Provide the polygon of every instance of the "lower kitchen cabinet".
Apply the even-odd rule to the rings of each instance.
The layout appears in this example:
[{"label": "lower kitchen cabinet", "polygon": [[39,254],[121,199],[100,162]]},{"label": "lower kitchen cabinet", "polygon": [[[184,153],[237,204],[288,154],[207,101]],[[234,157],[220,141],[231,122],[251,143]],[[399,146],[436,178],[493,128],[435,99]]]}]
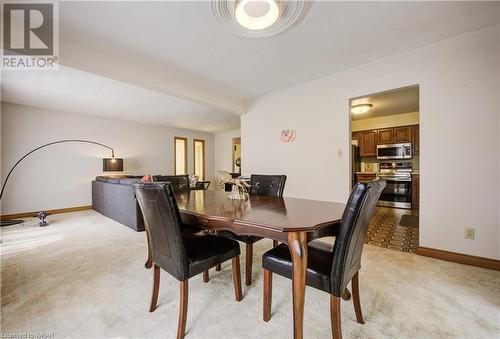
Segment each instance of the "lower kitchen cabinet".
[{"label": "lower kitchen cabinet", "polygon": [[414,209],[418,209],[419,207],[419,187],[420,185],[419,174],[412,174],[412,208]]}]

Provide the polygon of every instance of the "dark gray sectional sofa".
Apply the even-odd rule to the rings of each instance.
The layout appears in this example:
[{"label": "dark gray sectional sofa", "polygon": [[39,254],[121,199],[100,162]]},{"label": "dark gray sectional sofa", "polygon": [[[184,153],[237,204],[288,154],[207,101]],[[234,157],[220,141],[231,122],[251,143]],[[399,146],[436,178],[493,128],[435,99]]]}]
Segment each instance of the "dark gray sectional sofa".
[{"label": "dark gray sectional sofa", "polygon": [[115,178],[103,176],[98,176],[92,183],[92,205],[94,210],[116,221],[137,231],[144,231],[144,223],[141,211],[136,199],[132,183],[140,180],[140,178],[133,177]]},{"label": "dark gray sectional sofa", "polygon": [[[134,189],[132,185],[135,182],[140,181],[143,176],[128,176],[124,175],[119,177],[97,176],[92,183],[92,205],[94,210],[116,221],[137,231],[144,231],[144,223],[141,211],[135,196]],[[188,175],[177,175],[173,176],[157,175],[152,176],[154,182],[163,182],[167,181],[172,183],[174,191],[179,192],[190,190]]]}]

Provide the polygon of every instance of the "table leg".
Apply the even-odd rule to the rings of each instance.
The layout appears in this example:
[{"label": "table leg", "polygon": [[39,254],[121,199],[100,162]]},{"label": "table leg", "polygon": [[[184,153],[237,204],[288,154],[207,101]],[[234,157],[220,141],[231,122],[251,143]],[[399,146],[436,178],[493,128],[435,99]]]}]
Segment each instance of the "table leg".
[{"label": "table leg", "polygon": [[303,321],[304,311],[305,291],[306,281],[307,259],[307,237],[305,232],[294,232],[288,234],[288,245],[292,257],[293,269],[292,281],[293,295],[293,308],[294,330],[294,339],[303,339]]}]

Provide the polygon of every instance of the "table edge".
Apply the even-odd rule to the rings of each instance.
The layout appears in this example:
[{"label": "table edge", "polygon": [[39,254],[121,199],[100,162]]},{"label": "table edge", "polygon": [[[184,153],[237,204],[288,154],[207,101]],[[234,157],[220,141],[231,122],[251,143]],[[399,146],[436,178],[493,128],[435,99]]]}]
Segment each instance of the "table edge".
[{"label": "table edge", "polygon": [[291,228],[284,226],[280,226],[280,227],[268,225],[261,223],[254,222],[237,219],[231,219],[224,217],[201,214],[190,211],[179,209],[181,214],[185,214],[206,220],[206,221],[230,223],[235,225],[242,226],[246,226],[264,229],[273,232],[285,233],[294,232],[313,232],[325,227],[332,226],[339,223],[342,219],[335,220],[331,220],[308,227],[297,227]]}]

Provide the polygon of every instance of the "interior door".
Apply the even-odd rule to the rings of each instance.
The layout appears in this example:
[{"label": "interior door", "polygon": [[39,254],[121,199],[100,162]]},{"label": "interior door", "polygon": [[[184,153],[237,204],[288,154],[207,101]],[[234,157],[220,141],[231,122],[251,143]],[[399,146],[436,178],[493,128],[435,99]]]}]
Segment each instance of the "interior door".
[{"label": "interior door", "polygon": [[241,169],[237,164],[238,158],[241,166],[241,138],[239,137],[237,138],[233,138],[232,153],[232,172],[235,173],[241,173]]}]

